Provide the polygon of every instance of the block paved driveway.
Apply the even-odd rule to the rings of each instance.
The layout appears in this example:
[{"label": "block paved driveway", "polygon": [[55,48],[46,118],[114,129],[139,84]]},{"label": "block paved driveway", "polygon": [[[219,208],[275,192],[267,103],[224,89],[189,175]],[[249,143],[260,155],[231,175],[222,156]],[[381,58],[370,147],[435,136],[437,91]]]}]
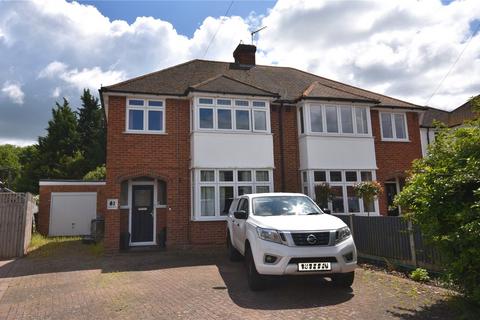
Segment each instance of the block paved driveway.
[{"label": "block paved driveway", "polygon": [[452,295],[443,289],[418,284],[411,281],[376,271],[357,269],[355,282],[352,290],[334,288],[325,280],[309,277],[299,277],[274,280],[268,289],[262,292],[250,292],[246,284],[243,264],[228,262],[223,249],[213,250],[154,252],[134,252],[108,256],[95,255],[89,246],[72,241],[60,245],[56,244],[48,245],[31,253],[28,257],[12,261],[0,261],[0,319],[17,320],[28,319],[254,319],[452,319],[456,316],[448,301]]}]

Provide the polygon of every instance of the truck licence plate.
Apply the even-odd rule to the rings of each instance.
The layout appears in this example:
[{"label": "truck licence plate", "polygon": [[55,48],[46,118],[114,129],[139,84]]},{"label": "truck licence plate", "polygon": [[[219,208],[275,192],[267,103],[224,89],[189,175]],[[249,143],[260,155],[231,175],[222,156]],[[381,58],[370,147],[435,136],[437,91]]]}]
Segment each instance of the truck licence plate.
[{"label": "truck licence plate", "polygon": [[311,271],[327,271],[331,270],[331,263],[329,262],[310,262],[306,263],[298,263],[298,271],[302,271],[306,272]]}]

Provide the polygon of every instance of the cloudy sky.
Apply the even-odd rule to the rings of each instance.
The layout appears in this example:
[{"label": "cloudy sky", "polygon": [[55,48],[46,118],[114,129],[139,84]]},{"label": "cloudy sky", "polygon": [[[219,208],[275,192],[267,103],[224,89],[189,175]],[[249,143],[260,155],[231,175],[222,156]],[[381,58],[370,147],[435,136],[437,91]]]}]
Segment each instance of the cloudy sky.
[{"label": "cloudy sky", "polygon": [[260,26],[267,26],[255,40],[258,48],[257,62],[262,64],[290,66],[419,104],[445,109],[451,109],[460,105],[470,97],[480,93],[480,32],[476,31],[480,23],[480,0],[455,1],[439,0],[411,1],[319,1],[192,1],[185,2],[151,1],[68,1],[60,0],[10,1],[0,0],[0,143],[30,144],[43,134],[55,102],[67,97],[75,107],[79,105],[79,96],[83,88],[91,88],[96,93],[99,87],[197,58],[215,60],[232,61],[232,53],[239,41],[250,42],[250,31]]}]

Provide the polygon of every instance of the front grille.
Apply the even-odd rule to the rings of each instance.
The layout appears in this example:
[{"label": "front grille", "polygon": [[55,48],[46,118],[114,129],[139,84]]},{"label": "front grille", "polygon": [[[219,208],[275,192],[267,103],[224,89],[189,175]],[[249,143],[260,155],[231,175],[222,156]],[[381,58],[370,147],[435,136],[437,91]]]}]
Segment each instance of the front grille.
[{"label": "front grille", "polygon": [[291,233],[292,238],[296,246],[316,246],[327,245],[329,244],[330,236],[330,232],[313,232],[311,233]]},{"label": "front grille", "polygon": [[300,258],[291,258],[289,262],[289,264],[305,263],[318,262],[329,262],[336,263],[337,261],[336,257],[304,257]]}]

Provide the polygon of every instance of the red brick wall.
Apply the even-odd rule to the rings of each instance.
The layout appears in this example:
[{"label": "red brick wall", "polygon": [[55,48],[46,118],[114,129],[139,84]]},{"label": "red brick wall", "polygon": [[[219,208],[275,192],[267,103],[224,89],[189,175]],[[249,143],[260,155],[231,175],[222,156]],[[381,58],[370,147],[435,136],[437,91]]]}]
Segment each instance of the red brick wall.
[{"label": "red brick wall", "polygon": [[105,200],[103,190],[105,186],[99,185],[51,185],[49,186],[40,186],[39,191],[39,201],[38,224],[37,228],[39,232],[43,235],[47,236],[49,232],[50,211],[51,199],[51,192],[97,192],[97,212],[100,216],[104,216],[104,208],[102,204]]},{"label": "red brick wall", "polygon": [[[170,209],[157,209],[157,227],[167,225],[167,245],[181,245],[189,243],[188,229],[190,214],[190,175],[189,171],[190,155],[190,104],[189,100],[171,99],[166,100],[165,114],[166,134],[137,134],[125,133],[126,98],[119,96],[109,96],[107,140],[107,184],[105,193],[107,198],[120,198],[120,184],[123,180],[140,176],[146,176],[163,179],[167,184],[167,204]],[[106,233],[105,246],[108,251],[115,251],[119,249],[120,219],[120,210],[109,210],[106,214]]]},{"label": "red brick wall", "polygon": [[194,245],[203,245],[201,244],[218,245],[225,244],[226,238],[226,221],[196,221],[191,223],[190,231],[191,235],[191,244]]},{"label": "red brick wall", "polygon": [[[295,107],[287,106],[283,106],[281,112],[279,105],[271,105],[271,128],[273,136],[274,154],[274,163],[275,167],[274,172],[274,188],[276,192],[301,192],[300,184],[299,165],[299,156],[298,133],[296,109]],[[283,164],[285,167],[285,187],[282,186],[282,157],[283,159]],[[281,148],[281,139],[280,134],[283,129],[283,154]],[[282,113],[282,129],[280,129],[280,112]]]},{"label": "red brick wall", "polygon": [[[411,164],[414,159],[421,158],[422,154],[421,152],[420,131],[418,120],[418,114],[415,112],[407,112],[407,122],[409,142],[400,142],[382,141],[381,138],[379,114],[378,110],[372,110],[371,114],[372,130],[374,138],[377,165],[378,169],[376,173],[377,179],[385,189],[385,181],[399,177],[405,176],[405,172],[411,168]],[[379,196],[380,214],[387,215],[387,204],[385,193]]]}]

